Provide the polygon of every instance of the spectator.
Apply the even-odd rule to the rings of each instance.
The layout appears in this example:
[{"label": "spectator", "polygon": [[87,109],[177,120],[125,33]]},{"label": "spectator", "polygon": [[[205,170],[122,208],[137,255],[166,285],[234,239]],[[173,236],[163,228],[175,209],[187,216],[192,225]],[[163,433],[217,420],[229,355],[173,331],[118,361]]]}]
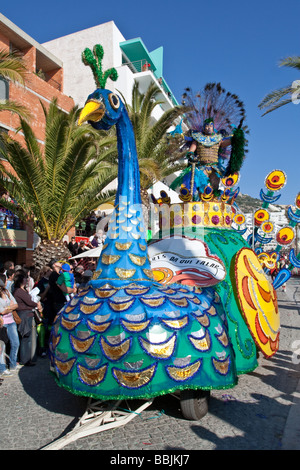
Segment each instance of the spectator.
[{"label": "spectator", "polygon": [[73,267],[72,267],[67,263],[63,263],[61,269],[60,274],[57,280],[57,285],[61,288],[62,288],[64,284],[65,289],[63,291],[66,301],[69,301],[71,297],[70,296],[75,293],[74,287],[75,283],[73,271]]},{"label": "spectator", "polygon": [[15,270],[13,268],[9,268],[6,272],[7,281],[6,284],[6,289],[10,292],[11,292],[14,278],[15,274]]},{"label": "spectator", "polygon": [[58,261],[54,261],[52,265],[53,270],[49,278],[49,285],[50,287],[47,295],[50,297],[51,307],[51,313],[50,324],[52,324],[55,317],[66,302],[67,300],[64,294],[69,294],[76,291],[76,288],[71,289],[63,283],[59,285],[57,282],[60,275],[60,272],[63,264]]},{"label": "spectator", "polygon": [[18,369],[17,362],[17,357],[20,343],[18,335],[17,326],[15,322],[14,317],[12,312],[18,308],[18,305],[15,298],[12,295],[6,288],[6,276],[0,273],[0,314],[2,318],[3,324],[7,331],[7,335],[10,347],[9,361],[9,365],[10,369],[8,370],[6,366],[5,349],[3,347],[0,356],[0,375],[11,375],[11,371],[15,371]]},{"label": "spectator", "polygon": [[6,275],[7,270],[11,268],[12,269],[14,269],[15,266],[13,261],[8,261],[10,260],[6,261],[5,260],[3,267],[1,269],[1,273],[5,274]]},{"label": "spectator", "polygon": [[91,248],[95,248],[99,246],[99,238],[97,234],[93,235],[95,236],[90,237],[89,241],[90,241]]},{"label": "spectator", "polygon": [[77,287],[77,289],[82,282],[83,275],[82,277],[84,271],[84,267],[82,265],[78,265],[75,269],[75,270],[74,274],[76,287]]},{"label": "spectator", "polygon": [[89,248],[85,245],[85,241],[83,240],[81,240],[79,244],[78,253],[79,254],[81,254],[89,250]]},{"label": "spectator", "polygon": [[34,287],[35,282],[32,276],[31,275],[31,271],[29,267],[23,266],[22,270],[23,270],[27,277],[27,281],[26,288],[29,293]]},{"label": "spectator", "polygon": [[61,269],[61,264],[58,260],[51,261],[50,267],[52,268],[52,272],[49,277],[49,289],[47,294],[47,298],[49,303],[50,316],[49,314],[49,325],[52,325],[55,317],[60,309],[61,309],[65,302],[65,298],[62,291],[56,283]]},{"label": "spectator", "polygon": [[78,244],[74,235],[72,238],[71,236],[71,240],[68,245],[68,248],[72,256],[72,257],[77,255],[78,253]]},{"label": "spectator", "polygon": [[27,283],[27,274],[21,273],[16,276],[14,282],[13,295],[18,305],[17,312],[21,319],[21,322],[18,326],[18,330],[20,337],[20,363],[26,366],[30,366],[35,365],[34,359],[36,351],[37,341],[36,325],[35,323],[33,309],[37,308],[40,311],[42,311],[42,306],[40,302],[33,302],[29,294],[26,289]]},{"label": "spectator", "polygon": [[[4,327],[4,321],[2,316],[0,314],[0,357],[3,363],[4,361],[5,355],[6,345],[9,341],[6,327]],[[1,377],[2,373],[0,376],[0,385],[2,384],[3,378]],[[8,374],[11,375],[7,371],[4,375]]]},{"label": "spectator", "polygon": [[39,278],[36,287],[40,290],[39,294],[41,299],[41,303],[43,308],[43,314],[42,323],[37,326],[38,334],[38,341],[39,345],[38,352],[42,357],[45,357],[47,348],[48,341],[48,337],[49,319],[51,312],[49,304],[47,301],[47,297],[49,289],[49,278],[53,270],[47,265],[40,270]]},{"label": "spectator", "polygon": [[93,272],[90,270],[85,270],[82,276],[82,281],[79,287],[79,290],[84,288],[87,287],[88,283],[91,279],[93,275]]}]

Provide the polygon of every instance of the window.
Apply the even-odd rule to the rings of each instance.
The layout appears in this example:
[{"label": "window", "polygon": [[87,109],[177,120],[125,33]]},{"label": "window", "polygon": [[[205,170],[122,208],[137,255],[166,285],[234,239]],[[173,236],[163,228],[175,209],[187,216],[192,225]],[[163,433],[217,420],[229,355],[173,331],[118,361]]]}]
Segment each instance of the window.
[{"label": "window", "polygon": [[0,78],[0,101],[4,101],[9,99],[9,82],[5,79],[1,77]]}]

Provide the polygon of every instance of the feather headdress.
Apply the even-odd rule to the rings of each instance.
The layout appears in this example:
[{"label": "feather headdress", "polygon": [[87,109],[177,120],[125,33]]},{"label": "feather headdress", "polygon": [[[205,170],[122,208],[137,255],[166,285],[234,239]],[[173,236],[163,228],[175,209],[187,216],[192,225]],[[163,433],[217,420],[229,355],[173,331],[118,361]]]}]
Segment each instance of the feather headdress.
[{"label": "feather headdress", "polygon": [[221,85],[220,83],[207,83],[203,89],[203,90],[194,94],[190,88],[186,88],[182,98],[182,103],[190,108],[190,110],[186,115],[186,120],[189,128],[195,131],[202,132],[205,121],[209,120],[213,120],[215,129],[219,132],[223,130],[227,133],[231,133],[233,127],[241,127],[245,117],[245,112],[244,105],[237,95],[226,91]]},{"label": "feather headdress", "polygon": [[247,141],[244,134],[249,132],[247,126],[243,126],[245,118],[245,110],[244,105],[237,95],[226,91],[219,83],[207,83],[201,92],[194,94],[190,88],[186,88],[182,98],[182,104],[190,108],[185,116],[187,125],[192,132],[203,132],[204,126],[209,122],[213,122],[215,131],[232,137],[231,142],[231,148],[220,149],[220,156],[225,157],[231,155],[225,173],[228,175],[240,170],[245,156]]}]

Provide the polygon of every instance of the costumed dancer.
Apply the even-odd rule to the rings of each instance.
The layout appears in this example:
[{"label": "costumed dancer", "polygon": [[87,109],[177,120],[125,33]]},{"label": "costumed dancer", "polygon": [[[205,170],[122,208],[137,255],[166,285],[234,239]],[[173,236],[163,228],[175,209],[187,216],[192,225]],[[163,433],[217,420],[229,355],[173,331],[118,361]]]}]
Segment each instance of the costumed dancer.
[{"label": "costumed dancer", "polygon": [[199,200],[206,186],[210,186],[214,192],[218,192],[220,178],[227,176],[239,171],[242,165],[245,152],[244,148],[245,140],[242,126],[245,116],[244,106],[237,96],[225,91],[220,84],[210,83],[205,86],[203,91],[194,96],[189,88],[183,96],[183,103],[191,109],[186,115],[186,120],[190,130],[187,139],[190,143],[189,151],[187,152],[188,166],[172,184],[170,188],[175,189],[182,185],[190,191],[193,200]]}]

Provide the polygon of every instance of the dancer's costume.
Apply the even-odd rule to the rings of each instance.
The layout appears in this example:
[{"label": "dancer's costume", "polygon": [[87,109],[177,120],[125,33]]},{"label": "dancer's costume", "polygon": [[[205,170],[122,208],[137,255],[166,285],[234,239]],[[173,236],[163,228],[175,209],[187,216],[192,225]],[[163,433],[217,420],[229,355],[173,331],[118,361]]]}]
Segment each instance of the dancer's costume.
[{"label": "dancer's costume", "polygon": [[[220,178],[226,175],[230,175],[240,170],[244,156],[244,135],[242,124],[245,117],[245,111],[242,103],[237,96],[225,91],[220,84],[207,84],[202,92],[194,96],[189,89],[183,96],[184,102],[190,109],[186,116],[187,124],[191,130],[187,139],[195,144],[196,148],[195,152],[187,152],[188,164],[187,169],[171,184],[173,190],[183,184],[193,195],[193,200],[199,200],[201,194],[207,185],[211,185],[214,190],[218,189]],[[213,133],[209,135],[205,130],[210,123],[214,126]],[[231,145],[231,154],[229,154],[227,146]]]}]

